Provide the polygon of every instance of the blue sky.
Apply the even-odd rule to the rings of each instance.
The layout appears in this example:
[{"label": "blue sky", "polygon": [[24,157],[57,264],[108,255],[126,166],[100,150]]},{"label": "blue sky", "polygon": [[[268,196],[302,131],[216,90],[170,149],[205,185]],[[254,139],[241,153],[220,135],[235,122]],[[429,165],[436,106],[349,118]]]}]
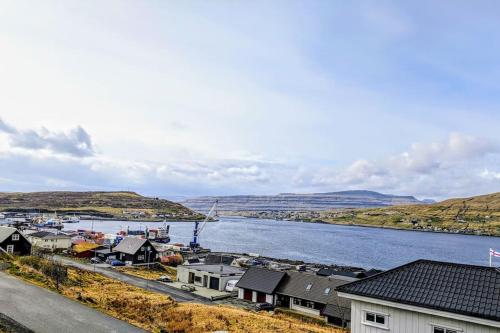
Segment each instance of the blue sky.
[{"label": "blue sky", "polygon": [[7,191],[128,189],[151,195],[185,195],[335,191],[349,189],[366,189],[440,199],[499,191],[500,183],[500,93],[499,6],[495,1],[403,1],[43,1],[3,1],[0,8],[0,188]]}]

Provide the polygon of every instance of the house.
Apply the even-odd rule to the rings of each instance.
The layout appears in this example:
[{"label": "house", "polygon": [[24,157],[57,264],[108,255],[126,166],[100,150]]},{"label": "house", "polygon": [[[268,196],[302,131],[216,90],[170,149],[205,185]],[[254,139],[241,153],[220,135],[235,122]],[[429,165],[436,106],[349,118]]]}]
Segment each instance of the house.
[{"label": "house", "polygon": [[205,258],[204,263],[207,265],[214,265],[221,264],[230,266],[236,258],[233,256],[221,254],[209,253]]},{"label": "house", "polygon": [[5,252],[9,254],[22,255],[27,255],[31,254],[31,244],[27,238],[26,238],[15,228],[3,226],[0,226],[0,252]]},{"label": "house", "polygon": [[158,260],[158,256],[157,251],[152,245],[149,240],[141,238],[133,237],[125,237],[117,246],[113,248],[113,252],[116,254],[116,258],[130,265],[140,265],[152,263]]},{"label": "house", "polygon": [[89,242],[78,242],[72,246],[72,251],[74,256],[78,258],[90,258],[94,256],[94,254],[93,250],[100,248],[104,248],[104,247],[98,244],[93,243]]},{"label": "house", "polygon": [[51,251],[66,250],[70,248],[72,244],[71,237],[67,235],[63,234],[58,234],[46,231],[37,231],[39,232],[32,233],[27,235],[28,239],[34,247],[50,250]]},{"label": "house", "polygon": [[351,300],[351,333],[375,332],[414,333],[500,333],[500,272],[497,268],[424,260],[418,260],[362,280],[339,286],[337,290],[340,296]]},{"label": "house", "polygon": [[250,267],[241,278],[236,285],[238,288],[238,298],[254,302],[275,304],[275,291],[286,276],[285,272],[276,271],[260,268]]},{"label": "house", "polygon": [[239,268],[225,265],[182,265],[177,267],[177,281],[198,286],[221,291],[224,291],[228,281],[233,280],[239,280],[245,271]]},{"label": "house", "polygon": [[349,327],[351,306],[349,300],[340,297],[334,289],[349,282],[347,280],[321,276],[304,272],[288,271],[285,278],[280,284],[276,292],[276,305],[288,308],[294,311],[307,315],[324,319],[328,323],[338,326],[345,327]]}]

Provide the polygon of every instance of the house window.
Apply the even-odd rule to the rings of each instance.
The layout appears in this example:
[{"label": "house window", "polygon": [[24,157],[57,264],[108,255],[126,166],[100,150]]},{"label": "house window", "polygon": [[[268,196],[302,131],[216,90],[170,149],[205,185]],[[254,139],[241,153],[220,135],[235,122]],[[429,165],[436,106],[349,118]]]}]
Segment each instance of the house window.
[{"label": "house window", "polygon": [[14,251],[14,245],[7,245],[6,250],[7,253],[13,253]]},{"label": "house window", "polygon": [[433,324],[431,333],[458,333],[463,331],[461,329],[442,327],[444,326],[434,326]]},{"label": "house window", "polygon": [[14,241],[18,241],[20,239],[20,235],[18,234],[13,234],[12,237],[13,242]]},{"label": "house window", "polygon": [[374,326],[382,328],[388,328],[388,315],[373,312],[365,311],[364,314],[364,319],[363,323],[366,325]]},{"label": "house window", "polygon": [[144,260],[144,255],[138,255],[137,259],[140,260]]},{"label": "house window", "polygon": [[143,247],[141,247],[141,251],[144,252],[145,248]]},{"label": "house window", "polygon": [[309,291],[311,290],[313,284],[311,283],[310,283],[306,286],[306,290]]},{"label": "house window", "polygon": [[324,294],[327,295],[330,293],[331,288],[327,288],[324,290]]}]

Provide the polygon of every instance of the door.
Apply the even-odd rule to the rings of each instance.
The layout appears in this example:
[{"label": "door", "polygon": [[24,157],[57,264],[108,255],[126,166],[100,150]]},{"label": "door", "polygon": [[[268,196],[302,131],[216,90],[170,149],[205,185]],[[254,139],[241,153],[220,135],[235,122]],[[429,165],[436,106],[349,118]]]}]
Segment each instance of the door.
[{"label": "door", "polygon": [[252,301],[252,290],[249,290],[245,289],[244,292],[244,299],[250,301]]},{"label": "door", "polygon": [[208,276],[204,275],[203,278],[203,287],[207,288],[208,286]]},{"label": "door", "polygon": [[214,277],[210,277],[210,287],[209,287],[210,289],[219,290],[219,278]]},{"label": "door", "polygon": [[261,292],[258,292],[257,295],[257,303],[265,303],[266,301],[266,294]]},{"label": "door", "polygon": [[188,283],[193,284],[194,282],[194,274],[193,272],[189,272],[188,277]]}]

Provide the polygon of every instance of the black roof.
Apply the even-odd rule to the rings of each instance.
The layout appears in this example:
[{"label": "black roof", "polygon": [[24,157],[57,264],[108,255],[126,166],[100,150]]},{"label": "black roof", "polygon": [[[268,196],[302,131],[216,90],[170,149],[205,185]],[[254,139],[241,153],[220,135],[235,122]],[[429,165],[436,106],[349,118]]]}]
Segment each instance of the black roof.
[{"label": "black roof", "polygon": [[261,268],[251,267],[245,273],[240,279],[236,285],[238,288],[242,288],[270,294],[274,293],[276,289],[285,276],[284,272],[275,271]]},{"label": "black roof", "polygon": [[500,271],[494,268],[461,264],[441,262],[426,260],[418,260],[416,261],[370,277],[338,287],[337,291],[345,293],[437,310],[491,320],[500,321]]}]

